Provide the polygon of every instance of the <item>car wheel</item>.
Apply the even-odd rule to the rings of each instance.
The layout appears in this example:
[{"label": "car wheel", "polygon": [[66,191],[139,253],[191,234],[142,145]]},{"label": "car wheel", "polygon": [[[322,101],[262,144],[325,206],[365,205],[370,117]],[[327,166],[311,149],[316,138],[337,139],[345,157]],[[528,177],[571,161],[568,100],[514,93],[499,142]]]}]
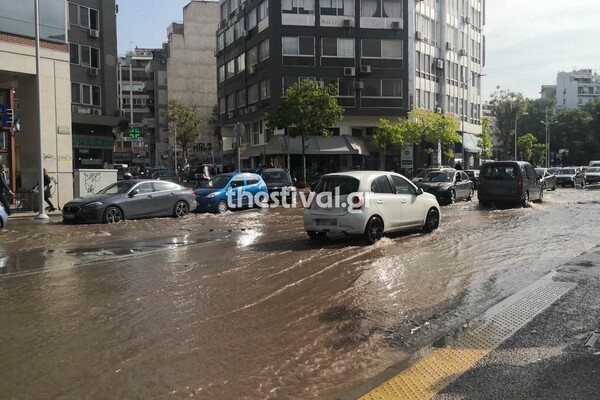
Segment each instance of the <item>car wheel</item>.
[{"label": "car wheel", "polygon": [[427,233],[431,233],[434,230],[438,228],[440,220],[440,216],[438,211],[434,208],[433,208],[429,210],[429,211],[426,218],[425,223],[423,227],[423,231]]},{"label": "car wheel", "polygon": [[525,208],[529,206],[529,193],[526,191],[524,195],[524,199],[522,201],[522,206]]},{"label": "car wheel", "polygon": [[537,201],[538,203],[542,203],[543,202],[544,192],[544,188],[541,188],[539,195],[539,197]]},{"label": "car wheel", "polygon": [[374,216],[369,219],[366,225],[364,235],[365,241],[369,244],[373,244],[381,239],[383,235],[384,227],[383,222],[380,217]]},{"label": "car wheel", "polygon": [[325,233],[327,232],[308,231],[307,232],[307,233],[310,239],[314,241],[319,241],[325,239],[327,234]]},{"label": "car wheel", "polygon": [[554,191],[558,188],[557,187],[556,183],[555,183],[551,190]]},{"label": "car wheel", "polygon": [[466,200],[469,201],[471,201],[474,195],[474,189],[471,187],[469,190],[469,194]]},{"label": "car wheel", "polygon": [[190,210],[188,203],[184,201],[179,201],[175,204],[173,213],[174,217],[181,218],[186,216],[189,214]]},{"label": "car wheel", "polygon": [[218,213],[223,213],[227,211],[228,209],[227,203],[223,200],[222,200],[217,203],[216,209]]},{"label": "car wheel", "polygon": [[119,208],[115,206],[110,206],[105,210],[103,219],[105,223],[117,223],[123,220],[123,213],[120,208]]},{"label": "car wheel", "polygon": [[456,194],[454,190],[451,190],[450,193],[448,203],[450,204],[454,204],[456,200]]}]

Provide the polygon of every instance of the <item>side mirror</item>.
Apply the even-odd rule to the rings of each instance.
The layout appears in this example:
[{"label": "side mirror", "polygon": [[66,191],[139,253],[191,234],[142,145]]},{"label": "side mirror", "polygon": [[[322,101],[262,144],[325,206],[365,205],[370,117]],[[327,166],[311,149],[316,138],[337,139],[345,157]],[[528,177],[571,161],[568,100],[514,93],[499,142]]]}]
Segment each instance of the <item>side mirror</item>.
[{"label": "side mirror", "polygon": [[129,192],[128,197],[133,197],[137,195],[138,193],[139,195],[139,191],[136,187],[136,189],[134,189]]},{"label": "side mirror", "polygon": [[422,188],[417,188],[416,194],[418,195],[422,195],[424,192]]}]

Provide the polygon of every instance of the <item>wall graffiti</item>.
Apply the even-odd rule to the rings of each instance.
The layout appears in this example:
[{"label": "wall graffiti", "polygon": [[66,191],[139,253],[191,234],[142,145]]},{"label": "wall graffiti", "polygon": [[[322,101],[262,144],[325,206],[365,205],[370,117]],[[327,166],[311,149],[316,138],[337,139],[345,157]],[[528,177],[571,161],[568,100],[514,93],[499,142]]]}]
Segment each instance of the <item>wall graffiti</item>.
[{"label": "wall graffiti", "polygon": [[101,173],[99,172],[85,172],[83,173],[84,179],[84,184],[86,192],[87,193],[95,193],[96,185],[101,179]]}]

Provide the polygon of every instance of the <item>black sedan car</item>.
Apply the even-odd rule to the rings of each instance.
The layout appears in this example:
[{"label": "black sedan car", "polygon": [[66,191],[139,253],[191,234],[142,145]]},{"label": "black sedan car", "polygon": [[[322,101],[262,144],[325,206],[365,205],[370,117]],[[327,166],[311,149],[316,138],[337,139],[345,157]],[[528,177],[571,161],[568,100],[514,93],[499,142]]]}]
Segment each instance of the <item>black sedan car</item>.
[{"label": "black sedan car", "polygon": [[557,172],[556,177],[556,183],[562,187],[569,186],[575,187],[579,185],[584,186],[586,185],[585,175],[584,171],[579,167],[563,167]]},{"label": "black sedan car", "polygon": [[65,204],[63,208],[63,222],[69,223],[80,222],[96,222],[115,223],[125,219],[131,219],[166,216],[183,217],[196,208],[197,204],[194,191],[171,182],[156,180],[124,180],[112,184],[89,197],[76,198]]},{"label": "black sedan car", "polygon": [[270,198],[274,192],[277,197],[285,196],[290,199],[296,189],[289,173],[285,169],[279,168],[266,168],[260,171],[260,174],[266,185]]},{"label": "black sedan car", "polygon": [[451,204],[458,200],[463,199],[469,201],[473,198],[474,192],[473,183],[464,171],[448,170],[430,171],[422,180],[416,183],[417,186],[423,189],[423,191],[430,193],[436,196],[440,204]]}]

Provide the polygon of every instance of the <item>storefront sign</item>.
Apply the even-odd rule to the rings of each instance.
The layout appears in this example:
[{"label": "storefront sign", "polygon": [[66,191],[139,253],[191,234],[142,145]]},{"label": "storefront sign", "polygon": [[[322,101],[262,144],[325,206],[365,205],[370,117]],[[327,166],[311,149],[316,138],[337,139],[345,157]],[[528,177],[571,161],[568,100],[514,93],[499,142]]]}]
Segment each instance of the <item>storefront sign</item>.
[{"label": "storefront sign", "polygon": [[113,139],[94,137],[79,136],[73,135],[73,147],[77,148],[78,147],[101,148],[112,149],[114,146],[114,141]]}]

